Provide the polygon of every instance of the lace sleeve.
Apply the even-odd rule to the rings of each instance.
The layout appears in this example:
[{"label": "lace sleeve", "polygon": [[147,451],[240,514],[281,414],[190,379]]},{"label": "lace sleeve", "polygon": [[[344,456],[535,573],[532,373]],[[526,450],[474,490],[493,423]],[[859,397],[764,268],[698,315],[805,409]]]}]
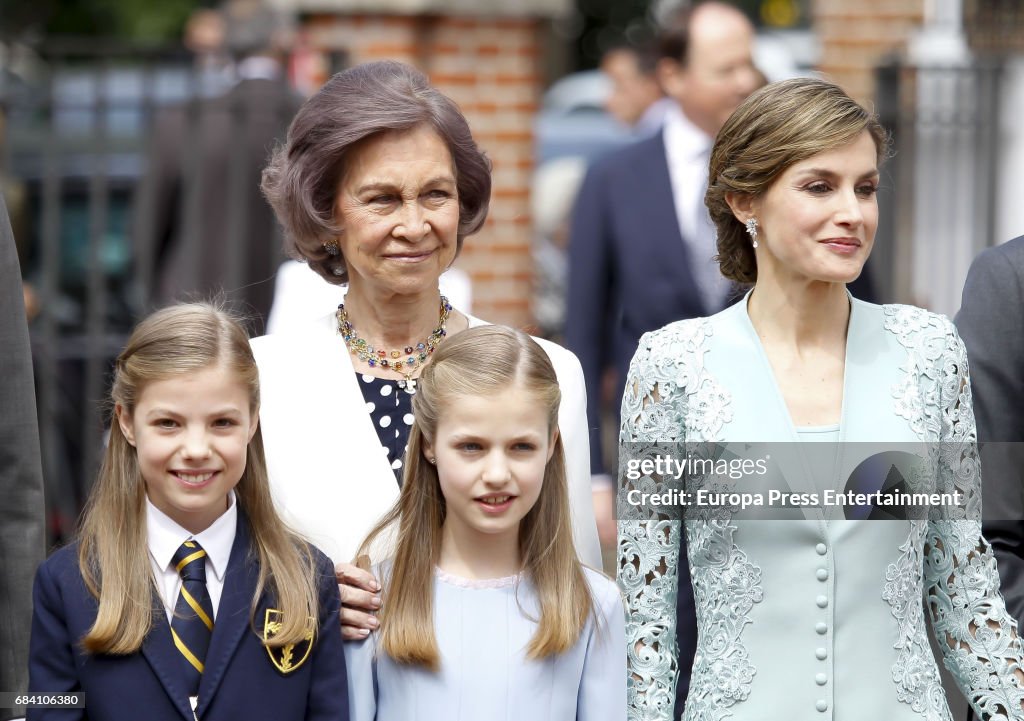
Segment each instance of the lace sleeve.
[{"label": "lace sleeve", "polygon": [[937,372],[940,439],[938,451],[938,491],[963,493],[963,503],[929,522],[925,540],[924,566],[926,603],[948,669],[982,720],[1023,719],[1022,651],[1015,621],[1008,615],[999,588],[999,579],[993,551],[981,533],[981,483],[967,361],[965,349],[952,326],[948,326]]},{"label": "lace sleeve", "polygon": [[[619,503],[618,580],[627,604],[626,640],[627,644],[627,706],[629,720],[672,720],[679,663],[676,648],[676,604],[678,588],[681,521],[654,514],[648,508],[642,512],[626,503]],[[631,481],[623,468],[627,456],[637,456],[637,447],[682,439],[682,417],[672,409],[674,385],[661,370],[658,354],[651,349],[650,335],[645,335],[630,368],[622,404],[620,438],[619,499],[630,491],[651,492],[658,486],[658,479],[650,476]]]}]

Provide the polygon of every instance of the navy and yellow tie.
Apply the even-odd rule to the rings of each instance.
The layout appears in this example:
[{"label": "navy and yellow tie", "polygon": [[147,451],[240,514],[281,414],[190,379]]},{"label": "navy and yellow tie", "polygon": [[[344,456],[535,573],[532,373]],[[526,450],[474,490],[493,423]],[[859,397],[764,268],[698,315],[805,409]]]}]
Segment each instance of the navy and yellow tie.
[{"label": "navy and yellow tie", "polygon": [[191,696],[197,694],[213,629],[213,615],[212,604],[206,585],[205,552],[197,542],[189,540],[182,544],[174,555],[172,561],[182,580],[182,584],[175,607],[171,627],[173,641],[183,658]]}]

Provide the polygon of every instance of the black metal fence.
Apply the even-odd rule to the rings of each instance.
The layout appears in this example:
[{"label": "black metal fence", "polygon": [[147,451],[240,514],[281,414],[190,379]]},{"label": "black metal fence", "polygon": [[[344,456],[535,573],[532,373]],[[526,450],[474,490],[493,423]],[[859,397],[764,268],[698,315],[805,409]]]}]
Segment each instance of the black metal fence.
[{"label": "black metal fence", "polygon": [[[282,77],[273,81],[266,72],[238,99],[246,80],[228,69],[200,69],[182,52],[118,47],[94,41],[44,47],[24,78],[0,67],[0,185],[12,215],[26,287],[34,358],[50,541],[68,539],[98,465],[110,412],[104,405],[112,363],[135,322],[154,306],[175,297],[206,296],[219,289],[255,316],[254,330],[259,330],[272,293],[273,272],[281,256],[276,224],[258,191],[259,173],[276,138],[281,139],[298,102]],[[167,126],[177,131],[175,137],[156,138]],[[253,292],[267,304],[253,302]]]}]

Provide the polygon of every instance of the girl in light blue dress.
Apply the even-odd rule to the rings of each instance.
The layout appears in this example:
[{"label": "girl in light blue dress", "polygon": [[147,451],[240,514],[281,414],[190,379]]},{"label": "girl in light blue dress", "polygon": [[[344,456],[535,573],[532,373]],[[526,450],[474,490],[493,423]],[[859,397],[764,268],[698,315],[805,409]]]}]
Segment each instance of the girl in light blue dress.
[{"label": "girl in light blue dress", "polygon": [[624,609],[616,586],[601,574],[580,565],[573,544],[562,446],[557,424],[560,393],[554,369],[541,347],[524,333],[497,325],[464,330],[441,346],[419,380],[400,500],[365,539],[359,554],[373,554],[383,586],[379,629],[365,640],[346,644],[352,719],[390,720],[577,719],[584,721],[622,721],[626,716]]}]

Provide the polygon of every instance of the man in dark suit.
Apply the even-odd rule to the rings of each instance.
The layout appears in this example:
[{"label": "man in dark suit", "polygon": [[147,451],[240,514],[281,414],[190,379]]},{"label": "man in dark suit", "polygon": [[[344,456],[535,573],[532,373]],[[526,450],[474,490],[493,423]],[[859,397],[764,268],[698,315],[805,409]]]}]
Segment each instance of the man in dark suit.
[{"label": "man in dark suit", "polygon": [[[0,195],[0,309],[0,394],[0,496],[3,508],[3,519],[0,525],[0,692],[24,692],[28,686],[28,651],[33,573],[44,554],[43,521],[43,486],[31,357],[22,292],[20,268],[5,204]],[[6,720],[23,715],[24,709],[0,708],[0,719]]]},{"label": "man in dark suit", "polygon": [[280,26],[277,14],[256,0],[234,0],[225,6],[226,44],[240,61],[236,67],[238,82],[226,93],[216,97],[199,97],[182,106],[160,112],[155,123],[150,161],[137,196],[135,237],[143,273],[152,285],[152,295],[158,304],[185,297],[208,297],[223,290],[228,300],[247,313],[257,313],[264,322],[272,304],[275,271],[284,259],[273,213],[259,190],[261,173],[275,144],[283,139],[300,101],[284,79],[278,46]]},{"label": "man in dark suit", "polygon": [[716,132],[736,107],[759,83],[751,58],[753,30],[745,16],[731,6],[710,2],[700,4],[665,32],[659,43],[658,78],[677,106],[669,110],[662,132],[604,157],[589,170],[576,201],[569,244],[569,284],[566,335],[568,345],[580,358],[587,382],[594,468],[600,468],[600,438],[597,432],[601,374],[610,366],[618,373],[615,397],[620,398],[625,375],[641,335],[673,321],[713,313],[724,307],[727,290],[710,258],[715,255],[714,232],[703,204],[708,156]]},{"label": "man in dark suit", "polygon": [[[579,356],[586,378],[596,512],[604,541],[608,538],[613,492],[603,471],[600,423],[602,377],[609,367],[616,373],[612,401],[616,414],[629,364],[642,334],[677,320],[714,314],[725,306],[730,289],[712,259],[716,252],[715,233],[703,202],[709,157],[714,137],[731,113],[762,81],[752,62],[753,26],[734,6],[707,1],[684,11],[669,24],[659,40],[658,77],[666,93],[676,104],[667,111],[661,132],[611,154],[594,165],[585,178],[573,214],[569,246],[569,283],[566,329],[567,346]],[[681,557],[678,638],[681,668],[677,691],[680,699],[685,699],[696,638],[692,593],[684,553]]]},{"label": "man in dark suit", "polygon": [[981,445],[983,489],[984,535],[991,544],[997,558],[1001,590],[1009,612],[1019,623],[1024,616],[1024,451],[1024,314],[1024,235],[1004,244],[983,251],[972,263],[962,294],[962,304],[954,322],[967,348],[978,440]]}]

